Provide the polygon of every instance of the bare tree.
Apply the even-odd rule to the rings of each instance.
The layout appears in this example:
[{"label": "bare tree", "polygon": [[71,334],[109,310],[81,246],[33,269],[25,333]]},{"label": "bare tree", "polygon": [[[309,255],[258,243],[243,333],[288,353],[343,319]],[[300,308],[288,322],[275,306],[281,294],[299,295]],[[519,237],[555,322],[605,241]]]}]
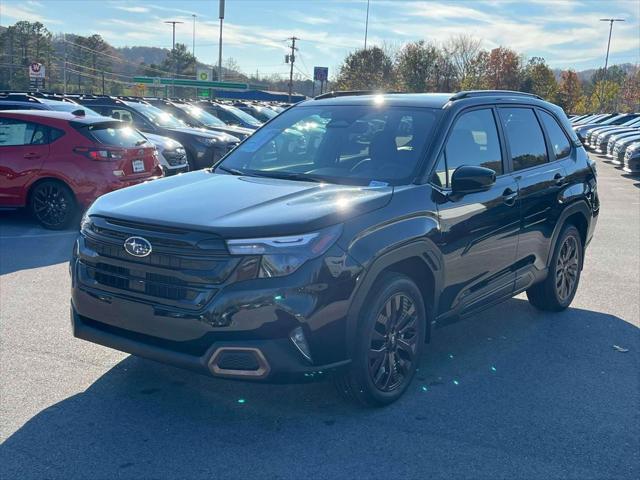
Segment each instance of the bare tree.
[{"label": "bare tree", "polygon": [[443,48],[445,55],[449,60],[454,70],[457,81],[461,82],[472,74],[474,69],[474,65],[477,60],[482,44],[482,40],[476,38],[466,34],[460,34],[450,38],[444,45]]}]

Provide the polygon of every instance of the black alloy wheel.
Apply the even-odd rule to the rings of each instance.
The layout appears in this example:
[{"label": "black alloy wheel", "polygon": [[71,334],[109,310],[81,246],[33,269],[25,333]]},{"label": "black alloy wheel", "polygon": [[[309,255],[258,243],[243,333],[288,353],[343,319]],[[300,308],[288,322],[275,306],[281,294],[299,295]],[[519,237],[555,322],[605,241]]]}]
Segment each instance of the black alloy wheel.
[{"label": "black alloy wheel", "polygon": [[400,273],[385,272],[375,281],[368,294],[358,315],[358,326],[355,334],[351,364],[345,369],[334,374],[334,381],[339,394],[350,400],[365,406],[383,406],[392,403],[401,397],[410,384],[418,366],[425,343],[426,332],[428,327],[426,308],[421,292],[412,279]]},{"label": "black alloy wheel", "polygon": [[57,230],[66,228],[74,218],[76,213],[76,206],[74,196],[67,187],[61,183],[56,181],[45,181],[35,186],[30,196],[30,206],[31,212],[35,219],[39,221],[45,228]]},{"label": "black alloy wheel", "polygon": [[378,314],[371,335],[369,354],[369,373],[374,384],[380,391],[387,392],[393,391],[401,385],[409,374],[416,359],[418,333],[417,328],[417,310],[413,300],[403,293],[398,293],[387,300]]}]

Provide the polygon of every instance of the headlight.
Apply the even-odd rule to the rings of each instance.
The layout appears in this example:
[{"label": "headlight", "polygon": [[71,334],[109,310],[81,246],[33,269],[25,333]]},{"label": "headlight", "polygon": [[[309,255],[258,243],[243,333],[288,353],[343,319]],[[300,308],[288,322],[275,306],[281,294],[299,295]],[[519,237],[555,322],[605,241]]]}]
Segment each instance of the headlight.
[{"label": "headlight", "polygon": [[80,231],[81,233],[85,233],[90,230],[91,230],[92,221],[87,212],[85,212],[81,220],[80,225]]},{"label": "headlight", "polygon": [[336,225],[311,233],[279,237],[231,240],[227,240],[227,246],[231,255],[242,255],[246,256],[261,255],[261,260],[258,276],[262,278],[284,276],[294,272],[307,261],[323,254],[332,246],[339,237],[342,231],[342,225]]},{"label": "headlight", "polygon": [[196,136],[196,140],[204,145],[210,146],[218,143],[218,139],[213,137],[206,137],[198,136],[197,138]]}]

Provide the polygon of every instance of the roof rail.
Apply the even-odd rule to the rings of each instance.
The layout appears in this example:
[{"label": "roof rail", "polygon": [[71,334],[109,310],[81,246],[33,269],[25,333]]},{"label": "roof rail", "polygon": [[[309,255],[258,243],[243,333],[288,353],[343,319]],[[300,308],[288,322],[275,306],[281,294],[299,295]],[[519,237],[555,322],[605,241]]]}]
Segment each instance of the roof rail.
[{"label": "roof rail", "polygon": [[531,93],[507,90],[471,90],[469,91],[462,91],[455,94],[449,99],[452,101],[459,100],[459,99],[476,97],[489,96],[524,96],[538,99],[543,100],[540,96]]},{"label": "roof rail", "polygon": [[8,100],[29,102],[36,103],[43,103],[39,99],[32,95],[28,93],[8,92],[0,92],[0,100]]},{"label": "roof rail", "polygon": [[354,90],[350,91],[333,91],[322,94],[317,96],[312,99],[319,100],[329,98],[341,97],[346,96],[368,95],[383,94],[387,94],[404,93],[402,92],[391,91],[369,90]]}]

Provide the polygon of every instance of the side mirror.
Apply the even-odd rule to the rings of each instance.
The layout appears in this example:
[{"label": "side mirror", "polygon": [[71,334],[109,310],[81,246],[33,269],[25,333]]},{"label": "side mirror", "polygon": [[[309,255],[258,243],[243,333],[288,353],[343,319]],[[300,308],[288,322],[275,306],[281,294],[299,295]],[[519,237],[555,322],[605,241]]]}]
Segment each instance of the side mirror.
[{"label": "side mirror", "polygon": [[451,189],[454,194],[465,194],[483,191],[491,187],[496,181],[496,174],[494,170],[483,167],[462,165],[453,172],[451,180]]}]

